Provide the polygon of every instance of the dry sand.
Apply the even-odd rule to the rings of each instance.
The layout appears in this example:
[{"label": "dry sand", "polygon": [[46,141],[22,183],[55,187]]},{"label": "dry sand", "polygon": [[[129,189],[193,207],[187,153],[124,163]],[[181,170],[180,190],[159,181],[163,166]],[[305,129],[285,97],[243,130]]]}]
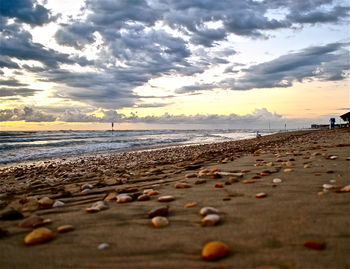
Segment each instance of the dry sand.
[{"label": "dry sand", "polygon": [[[114,153],[110,155],[86,156],[5,167],[1,168],[0,207],[6,209],[12,207],[22,212],[25,217],[34,214],[53,220],[45,226],[54,232],[54,240],[33,246],[25,246],[22,239],[33,229],[17,227],[20,220],[0,220],[0,228],[8,233],[0,238],[0,267],[4,269],[11,268],[231,268],[287,269],[298,268],[350,268],[350,192],[339,192],[345,186],[350,184],[350,129],[335,130],[290,132],[249,140],[197,146],[179,147],[138,152]],[[92,214],[84,211],[95,202],[103,200],[106,194],[123,190],[136,187],[136,193],[151,188],[160,192],[148,201],[135,201],[128,203],[107,202],[110,208]],[[164,204],[157,201],[158,196],[171,195],[175,197],[174,201],[166,203],[170,209],[168,226],[163,228],[153,228],[147,215],[148,211]],[[205,261],[201,259],[201,249],[205,243],[218,240],[226,243],[231,249],[230,255],[217,261]],[[214,207],[220,211],[221,224],[211,227],[201,227],[199,211],[204,206]],[[212,173],[200,178],[195,177],[185,178],[189,174],[198,174],[202,169],[238,172],[248,170],[237,182],[227,183],[232,176],[222,176]],[[38,200],[46,196],[66,203],[62,207],[42,209],[38,207]],[[303,246],[305,241],[316,241],[326,244],[323,250],[310,249]],[[66,224],[74,225],[75,230],[65,233],[57,233],[55,228]],[[188,182],[191,188],[178,189],[174,187],[177,182]],[[85,192],[80,191],[85,183],[90,183],[93,188]],[[96,249],[102,243],[109,243],[109,248],[102,250]],[[258,193],[266,193],[267,197],[258,199],[254,196]],[[184,209],[184,205],[193,202],[198,204],[193,207]],[[272,183],[275,178],[283,179],[281,183]],[[323,184],[330,184],[328,191],[323,188]],[[206,180],[204,184],[194,184],[199,180]],[[250,184],[244,184],[245,180],[256,181]],[[214,184],[222,184],[222,188],[216,188]],[[283,169],[293,169],[288,174]]]}]

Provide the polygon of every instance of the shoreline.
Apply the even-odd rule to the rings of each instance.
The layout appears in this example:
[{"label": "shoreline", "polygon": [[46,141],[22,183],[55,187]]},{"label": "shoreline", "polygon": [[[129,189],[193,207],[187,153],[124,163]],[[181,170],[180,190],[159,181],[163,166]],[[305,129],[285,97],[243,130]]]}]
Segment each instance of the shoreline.
[{"label": "shoreline", "polygon": [[[202,145],[176,147],[78,157],[63,161],[52,160],[47,162],[4,168],[0,168],[2,182],[0,190],[0,210],[16,209],[26,217],[35,214],[51,221],[44,226],[53,231],[55,237],[52,241],[34,246],[24,246],[23,239],[33,228],[17,227],[21,220],[0,220],[1,231],[7,231],[7,235],[0,236],[0,264],[2,268],[116,268],[165,268],[177,268],[185,266],[189,268],[252,268],[257,269],[346,268],[350,265],[346,255],[350,252],[349,192],[340,191],[348,185],[350,150],[349,129],[302,131],[279,133],[258,138]],[[127,193],[136,197],[148,189],[153,189],[157,194],[146,201],[133,200],[127,203],[118,203],[114,200],[104,202],[109,208],[93,214],[85,212],[95,201],[102,201],[110,194]],[[146,212],[165,203],[158,202],[159,196],[174,195],[174,200],[165,204],[170,206],[169,226],[162,228],[153,228]],[[227,257],[214,262],[203,261],[199,256],[204,243],[217,240],[225,242],[232,253]],[[202,227],[198,211],[207,205],[219,209],[220,223],[211,227]],[[38,201],[44,197],[65,203],[60,207],[41,207]],[[306,242],[321,242],[325,247],[320,250],[310,249],[302,245]],[[56,228],[68,224],[74,226],[74,230],[66,234],[57,233]],[[102,243],[109,243],[107,250],[96,249]],[[262,200],[255,197],[260,193],[266,194]],[[275,178],[281,179],[280,183],[272,183]],[[216,171],[203,175],[204,171]],[[179,188],[175,185],[188,187]]]}]

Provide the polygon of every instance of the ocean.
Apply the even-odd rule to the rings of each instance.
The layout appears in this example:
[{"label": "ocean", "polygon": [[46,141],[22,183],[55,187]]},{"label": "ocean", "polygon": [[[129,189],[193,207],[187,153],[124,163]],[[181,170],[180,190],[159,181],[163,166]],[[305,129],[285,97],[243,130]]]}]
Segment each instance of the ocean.
[{"label": "ocean", "polygon": [[[216,130],[143,130],[101,131],[75,131],[71,130],[57,131],[34,131],[10,132],[0,131],[0,163],[7,163],[67,156],[107,151],[130,150],[154,147],[162,147],[178,145],[202,144],[245,139],[256,137],[256,130],[218,129]],[[263,135],[278,132],[269,130],[262,130],[259,132]]]}]

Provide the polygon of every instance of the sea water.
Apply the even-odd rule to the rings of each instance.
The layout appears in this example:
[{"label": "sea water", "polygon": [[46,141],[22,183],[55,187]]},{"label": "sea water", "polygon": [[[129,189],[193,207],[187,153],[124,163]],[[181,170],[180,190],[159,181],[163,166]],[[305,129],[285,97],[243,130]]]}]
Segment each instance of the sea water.
[{"label": "sea water", "polygon": [[[153,147],[164,147],[172,145],[181,145],[200,144],[220,142],[253,138],[256,137],[256,130],[243,130],[218,129],[214,130],[141,130],[103,131],[76,131],[72,130],[66,131],[43,131],[9,132],[0,131],[0,163],[6,163],[41,159],[74,155],[105,151],[128,150],[139,149]],[[277,131],[265,130],[259,131],[263,136]]]}]

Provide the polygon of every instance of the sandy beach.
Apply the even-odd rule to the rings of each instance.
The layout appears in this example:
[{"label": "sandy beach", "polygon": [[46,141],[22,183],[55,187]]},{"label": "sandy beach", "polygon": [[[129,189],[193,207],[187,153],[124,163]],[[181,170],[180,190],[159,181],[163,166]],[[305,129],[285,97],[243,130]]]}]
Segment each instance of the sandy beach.
[{"label": "sandy beach", "polygon": [[[307,268],[350,268],[350,129],[345,129],[330,130],[285,132],[254,139],[195,146],[172,147],[164,149],[89,155],[4,166],[0,168],[0,268],[18,268],[229,268],[282,269]],[[229,252],[223,257],[213,261],[204,260],[201,254],[203,246],[210,241],[221,241],[229,247]],[[24,238],[37,227],[47,228],[52,232],[46,242],[24,244]],[[164,213],[168,223],[161,227],[153,227],[149,211],[168,205],[168,213]],[[202,207],[212,207],[217,209],[218,223],[206,222],[199,213]],[[38,216],[33,223],[24,221],[33,215]],[[167,201],[159,202],[161,196]]]}]

